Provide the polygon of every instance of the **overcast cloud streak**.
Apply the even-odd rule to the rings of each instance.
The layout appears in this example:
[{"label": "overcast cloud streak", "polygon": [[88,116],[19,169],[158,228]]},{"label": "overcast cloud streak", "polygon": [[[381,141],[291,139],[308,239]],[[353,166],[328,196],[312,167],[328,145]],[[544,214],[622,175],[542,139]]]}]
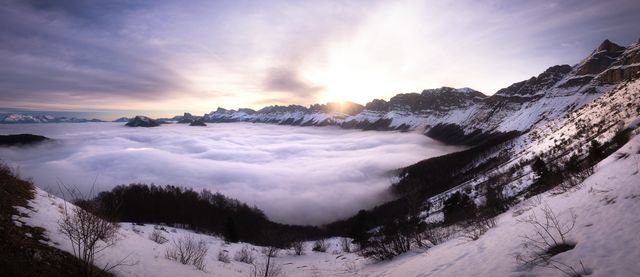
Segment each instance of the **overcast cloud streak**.
[{"label": "overcast cloud streak", "polygon": [[414,163],[427,157],[445,154],[460,148],[442,145],[418,133],[408,133],[344,130],[332,127],[297,127],[244,123],[214,124],[203,128],[184,125],[164,125],[158,128],[130,128],[114,123],[0,125],[0,133],[28,133],[41,134],[57,140],[36,147],[14,148],[0,148],[0,157],[19,170],[22,177],[32,177],[36,184],[53,192],[58,191],[57,182],[79,187],[86,194],[95,179],[98,190],[107,190],[116,185],[138,182],[187,186],[197,189],[207,188],[258,206],[272,219],[287,223],[310,224],[324,223],[354,214],[360,209],[374,206],[390,196],[386,192],[392,178],[387,171]]}]

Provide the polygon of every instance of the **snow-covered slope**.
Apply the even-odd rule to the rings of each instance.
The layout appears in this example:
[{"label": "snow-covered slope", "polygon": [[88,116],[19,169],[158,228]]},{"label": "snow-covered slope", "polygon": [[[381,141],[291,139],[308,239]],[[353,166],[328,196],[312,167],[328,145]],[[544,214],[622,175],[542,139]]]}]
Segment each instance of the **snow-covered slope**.
[{"label": "snow-covered slope", "polygon": [[[261,252],[261,247],[243,243],[226,243],[220,237],[197,233],[189,230],[164,226],[144,225],[137,225],[129,223],[120,223],[121,227],[118,232],[119,239],[114,246],[103,251],[96,259],[97,266],[101,268],[108,264],[122,262],[127,265],[116,267],[113,272],[120,276],[212,276],[248,276],[254,266],[233,260],[235,254],[243,248],[247,247],[259,263],[264,256]],[[366,263],[365,259],[353,253],[343,253],[340,246],[338,237],[327,240],[328,250],[324,253],[311,251],[312,242],[305,242],[305,255],[297,256],[290,250],[283,250],[271,261],[282,267],[286,276],[331,276],[350,275]],[[72,205],[59,198],[40,189],[36,189],[36,197],[29,202],[30,209],[19,207],[20,212],[27,216],[14,219],[16,223],[42,227],[46,229],[45,233],[51,241],[43,242],[72,254],[72,247],[68,239],[58,230],[58,223],[63,216],[65,207],[70,210]],[[190,236],[196,240],[202,239],[206,241],[208,252],[205,259],[206,266],[204,271],[197,270],[193,265],[184,265],[165,257],[166,249],[170,246],[170,242],[159,244],[149,239],[149,235],[158,228],[164,237],[170,241]],[[216,259],[220,251],[226,251],[231,259],[230,263],[221,262]]]},{"label": "snow-covered slope", "polygon": [[569,234],[569,240],[577,243],[574,249],[557,255],[554,259],[581,270],[580,261],[593,276],[637,276],[640,272],[640,268],[637,262],[640,258],[640,240],[637,236],[637,230],[640,230],[640,218],[636,211],[640,210],[640,135],[636,137],[616,153],[597,165],[595,173],[573,191],[558,195],[544,194],[539,198],[531,198],[498,217],[497,227],[491,229],[475,242],[457,238],[436,246],[425,252],[408,253],[391,261],[365,267],[360,273],[364,275],[377,276],[567,276],[557,270],[539,267],[529,271],[518,265],[514,256],[524,251],[521,244],[523,235],[531,234],[534,230],[528,224],[518,221],[526,218],[532,213],[540,214],[540,210],[546,203],[558,214],[563,221],[569,221],[571,211],[577,216],[575,228]]}]

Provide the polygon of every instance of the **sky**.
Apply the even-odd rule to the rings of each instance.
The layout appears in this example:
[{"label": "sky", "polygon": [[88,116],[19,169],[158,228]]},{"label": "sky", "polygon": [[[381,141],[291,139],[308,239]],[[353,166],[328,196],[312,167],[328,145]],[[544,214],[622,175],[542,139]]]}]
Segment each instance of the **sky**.
[{"label": "sky", "polygon": [[244,123],[212,124],[205,127],[192,127],[181,124],[171,124],[156,128],[129,128],[117,123],[0,124],[0,133],[29,133],[47,136],[55,141],[30,147],[0,147],[0,156],[24,178],[32,178],[35,184],[52,193],[60,195],[58,184],[79,189],[81,194],[90,197],[90,190],[95,187],[95,192],[109,190],[119,184],[141,183],[161,185],[168,184],[218,192],[262,209],[269,218],[278,222],[298,224],[322,224],[353,215],[360,209],[370,208],[391,198],[388,189],[395,177],[389,172],[427,158],[461,150],[455,146],[447,146],[430,139],[418,132],[388,132],[345,130],[335,127],[303,128],[299,127]]},{"label": "sky", "polygon": [[375,98],[388,99],[398,93],[414,92],[444,86],[473,88],[489,95],[515,82],[530,78],[557,64],[576,64],[607,38],[624,46],[636,42],[640,36],[640,2],[632,0],[592,1],[475,1],[404,0],[392,1],[196,1],[160,1],[0,0],[0,108],[57,111],[147,111],[168,116],[184,111],[201,114],[223,107],[236,109],[242,107],[255,108],[277,104],[309,104],[333,101],[352,101],[363,104]]}]

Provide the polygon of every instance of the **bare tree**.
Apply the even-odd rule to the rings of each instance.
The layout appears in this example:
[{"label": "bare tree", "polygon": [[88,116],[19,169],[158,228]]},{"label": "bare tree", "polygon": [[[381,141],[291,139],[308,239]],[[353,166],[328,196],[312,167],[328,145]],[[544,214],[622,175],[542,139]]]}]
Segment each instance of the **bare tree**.
[{"label": "bare tree", "polygon": [[76,206],[69,208],[65,208],[63,217],[58,223],[59,230],[63,234],[70,240],[74,255],[80,259],[84,264],[87,275],[91,276],[95,274],[93,265],[97,253],[99,253],[116,244],[117,240],[117,232],[119,227],[117,224],[101,219],[88,211]]},{"label": "bare tree", "polygon": [[[115,245],[118,240],[118,232],[119,226],[117,223],[107,220],[96,215],[99,209],[94,202],[86,201],[87,198],[76,188],[70,188],[59,182],[58,187],[64,199],[67,194],[77,204],[73,206],[67,206],[66,200],[64,203],[63,216],[58,222],[58,228],[61,233],[68,238],[72,246],[73,254],[81,260],[85,267],[85,275],[92,276],[98,273],[95,270],[94,264],[97,254]],[[105,271],[109,271],[119,266],[126,265],[133,265],[137,262],[127,262],[128,255],[121,260],[114,263],[108,263],[100,270]],[[92,195],[96,181],[95,180],[88,195]]]},{"label": "bare tree", "polygon": [[191,235],[187,235],[180,238],[172,240],[171,245],[167,249],[165,253],[165,257],[172,260],[175,260],[183,264],[191,264],[195,266],[198,270],[204,270],[206,265],[204,258],[208,252],[208,248],[205,241],[203,239],[197,240]]},{"label": "bare tree", "polygon": [[282,266],[275,263],[271,258],[276,257],[279,251],[279,248],[272,246],[268,247],[262,248],[262,252],[265,256],[262,261],[255,263],[253,268],[250,273],[250,277],[274,277],[282,275]]}]

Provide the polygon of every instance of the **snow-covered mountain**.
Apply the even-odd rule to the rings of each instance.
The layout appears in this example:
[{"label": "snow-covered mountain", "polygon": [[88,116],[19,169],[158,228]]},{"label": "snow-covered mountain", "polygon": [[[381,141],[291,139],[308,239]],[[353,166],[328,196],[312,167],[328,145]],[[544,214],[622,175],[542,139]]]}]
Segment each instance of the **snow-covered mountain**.
[{"label": "snow-covered mountain", "polygon": [[0,115],[0,123],[8,124],[21,123],[74,123],[97,122],[103,122],[102,120],[96,119],[88,119],[72,117],[56,117],[49,115],[32,115],[17,113],[9,113],[11,114]]},{"label": "snow-covered mountain", "polygon": [[578,109],[610,91],[618,84],[637,78],[640,74],[640,44],[637,43],[625,48],[606,40],[582,61],[575,66],[563,65],[552,66],[539,75],[507,87],[488,97],[480,92],[468,88],[456,89],[447,87],[425,90],[420,93],[406,93],[396,95],[388,101],[377,99],[368,103],[363,107],[355,103],[316,105],[307,108],[299,105],[281,106],[270,106],[256,111],[249,109],[229,110],[220,108],[204,116],[205,122],[234,122],[238,121],[310,126],[336,125],[341,127],[380,130],[392,130],[423,129],[431,136],[447,141],[449,134],[455,134],[458,138],[454,143],[472,143],[474,138],[498,132],[525,131],[551,120],[560,118],[570,112]]}]

